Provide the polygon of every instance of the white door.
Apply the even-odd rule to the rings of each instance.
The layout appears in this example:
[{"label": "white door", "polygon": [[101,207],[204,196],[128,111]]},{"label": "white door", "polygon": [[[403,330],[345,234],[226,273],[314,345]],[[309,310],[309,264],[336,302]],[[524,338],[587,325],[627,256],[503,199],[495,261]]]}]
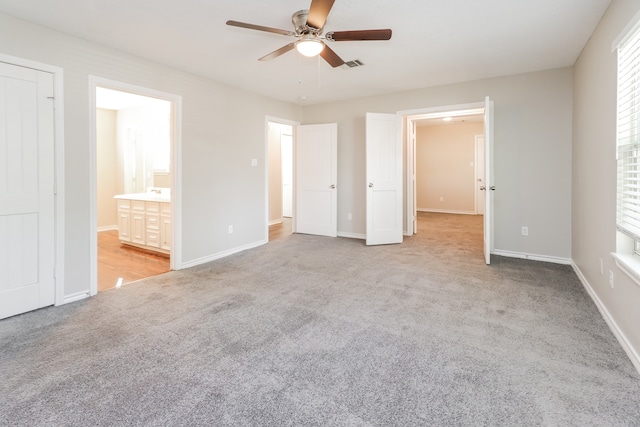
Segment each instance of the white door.
[{"label": "white door", "polygon": [[296,143],[296,232],[301,233],[337,237],[337,124],[333,124],[305,125],[297,126]]},{"label": "white door", "polygon": [[54,148],[53,74],[0,62],[0,172],[0,256],[0,319],[53,304],[55,291],[54,268]]},{"label": "white door", "polygon": [[403,237],[403,209],[402,160],[401,117],[394,114],[388,114],[366,113],[366,192],[366,245],[373,245],[402,243]]},{"label": "white door", "polygon": [[493,139],[493,101],[487,96],[485,100],[484,123],[485,145],[485,202],[484,225],[484,253],[486,264],[490,264],[490,255],[492,247],[492,198],[495,187],[493,181],[492,157]]}]

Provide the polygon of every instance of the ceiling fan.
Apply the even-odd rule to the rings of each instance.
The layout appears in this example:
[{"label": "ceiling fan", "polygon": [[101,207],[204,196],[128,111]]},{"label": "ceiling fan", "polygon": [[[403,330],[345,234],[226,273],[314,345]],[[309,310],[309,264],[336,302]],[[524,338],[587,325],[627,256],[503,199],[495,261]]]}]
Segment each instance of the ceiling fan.
[{"label": "ceiling fan", "polygon": [[260,58],[259,61],[267,61],[278,57],[294,49],[306,56],[314,56],[319,55],[334,68],[342,65],[346,62],[338,56],[325,42],[326,40],[334,42],[345,41],[390,40],[392,33],[391,29],[362,30],[346,31],[334,31],[328,32],[322,37],[323,30],[326,20],[335,0],[312,0],[308,10],[301,10],[293,14],[292,19],[294,30],[292,31],[252,24],[232,20],[226,21],[227,25],[289,36],[297,38],[298,40],[288,44]]}]

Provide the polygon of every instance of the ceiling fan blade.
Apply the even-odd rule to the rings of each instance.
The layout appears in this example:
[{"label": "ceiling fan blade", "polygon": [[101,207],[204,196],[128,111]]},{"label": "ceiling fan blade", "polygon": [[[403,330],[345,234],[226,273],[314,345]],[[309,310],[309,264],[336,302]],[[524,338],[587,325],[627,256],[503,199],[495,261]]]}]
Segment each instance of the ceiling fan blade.
[{"label": "ceiling fan blade", "polygon": [[391,29],[378,29],[376,30],[366,30],[344,31],[328,32],[325,36],[328,40],[337,41],[354,41],[377,40],[387,40],[391,39],[392,31]]},{"label": "ceiling fan blade", "polygon": [[321,30],[324,26],[328,15],[333,5],[335,0],[312,0],[309,9],[307,20],[307,25],[316,29]]},{"label": "ceiling fan blade", "polygon": [[285,53],[289,52],[295,48],[295,42],[293,42],[280,48],[260,58],[259,57],[259,61],[266,61],[274,59],[280,56]]},{"label": "ceiling fan blade", "polygon": [[294,34],[293,32],[285,30],[269,27],[251,24],[232,20],[228,20],[226,23],[227,25],[232,26],[250,29],[267,32],[284,35],[289,36],[293,36]]},{"label": "ceiling fan blade", "polygon": [[333,67],[338,67],[346,63],[325,43],[324,49],[320,52],[320,56],[328,63]]}]

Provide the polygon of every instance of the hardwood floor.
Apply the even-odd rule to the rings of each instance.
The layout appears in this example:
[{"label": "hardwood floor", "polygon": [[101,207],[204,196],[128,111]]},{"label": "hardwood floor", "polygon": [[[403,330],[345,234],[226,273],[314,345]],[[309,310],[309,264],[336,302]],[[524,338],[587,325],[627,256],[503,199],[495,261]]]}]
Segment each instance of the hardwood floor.
[{"label": "hardwood floor", "polygon": [[276,224],[269,226],[269,241],[271,241],[289,236],[292,232],[292,222],[291,218],[283,218],[283,222],[279,224]]},{"label": "hardwood floor", "polygon": [[121,278],[124,284],[163,273],[169,271],[170,260],[169,256],[127,246],[120,243],[118,237],[118,232],[114,230],[112,231],[98,232],[98,291],[114,288]]},{"label": "hardwood floor", "polygon": [[[153,276],[169,271],[170,260],[168,256],[123,245],[119,242],[117,230],[98,232],[98,292],[116,287],[117,283],[121,279],[123,285],[134,281]],[[291,218],[284,218],[282,223],[269,226],[269,241],[283,238],[291,235]]]}]

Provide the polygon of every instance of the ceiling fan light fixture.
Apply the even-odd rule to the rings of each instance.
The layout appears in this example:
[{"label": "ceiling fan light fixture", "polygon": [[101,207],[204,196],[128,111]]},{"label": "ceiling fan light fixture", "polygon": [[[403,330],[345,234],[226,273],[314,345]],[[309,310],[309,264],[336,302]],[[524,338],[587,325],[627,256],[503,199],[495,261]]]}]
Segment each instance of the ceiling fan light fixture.
[{"label": "ceiling fan light fixture", "polygon": [[309,57],[313,57],[319,54],[323,50],[324,46],[323,42],[315,38],[304,38],[296,43],[296,48],[298,52],[305,56]]}]

